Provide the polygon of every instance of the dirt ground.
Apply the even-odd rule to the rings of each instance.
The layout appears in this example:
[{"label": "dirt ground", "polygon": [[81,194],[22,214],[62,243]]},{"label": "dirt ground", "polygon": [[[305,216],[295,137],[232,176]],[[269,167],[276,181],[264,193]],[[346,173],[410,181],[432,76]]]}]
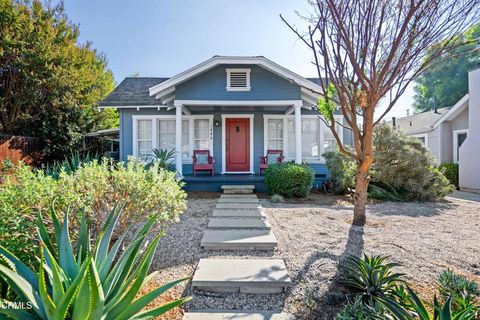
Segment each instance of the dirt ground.
[{"label": "dirt ground", "polygon": [[[268,257],[284,259],[294,285],[283,294],[261,296],[244,294],[212,294],[192,291],[187,281],[164,296],[163,301],[182,296],[193,296],[193,300],[186,304],[185,309],[248,309],[285,311],[296,315],[298,319],[332,319],[345,303],[345,289],[337,281],[339,277],[339,262],[349,255],[374,254],[390,255],[389,260],[403,264],[397,271],[406,273],[411,284],[425,298],[430,298],[435,292],[436,280],[441,271],[449,268],[480,283],[480,204],[451,198],[438,203],[373,203],[368,206],[368,223],[364,228],[351,226],[352,207],[348,200],[341,197],[313,194],[303,200],[293,200],[278,204],[272,204],[265,195],[259,195],[274,233],[278,240],[278,248],[272,253],[250,251],[244,252],[206,252],[200,249],[200,241],[218,194],[197,193],[189,195],[188,209],[179,222],[171,225],[162,239],[153,266],[160,273],[151,283],[152,287],[186,276],[191,276],[199,259],[209,257]],[[182,309],[178,308],[163,319],[181,319]]]}]

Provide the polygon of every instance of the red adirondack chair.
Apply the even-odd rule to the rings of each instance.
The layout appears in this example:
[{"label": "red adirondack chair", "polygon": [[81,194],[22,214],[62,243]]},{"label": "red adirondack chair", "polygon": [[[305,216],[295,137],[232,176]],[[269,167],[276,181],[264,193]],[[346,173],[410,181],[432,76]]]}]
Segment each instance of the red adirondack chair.
[{"label": "red adirondack chair", "polygon": [[193,172],[194,176],[196,176],[196,172],[199,171],[210,171],[212,176],[214,175],[214,163],[213,159],[210,155],[210,151],[208,150],[193,150]]},{"label": "red adirondack chair", "polygon": [[[262,174],[262,170],[265,171],[269,165],[269,164],[276,163],[280,163],[284,160],[283,151],[281,150],[267,150],[267,155],[265,156],[260,157],[259,174],[260,175]],[[275,159],[275,162],[272,161],[272,158]]]}]

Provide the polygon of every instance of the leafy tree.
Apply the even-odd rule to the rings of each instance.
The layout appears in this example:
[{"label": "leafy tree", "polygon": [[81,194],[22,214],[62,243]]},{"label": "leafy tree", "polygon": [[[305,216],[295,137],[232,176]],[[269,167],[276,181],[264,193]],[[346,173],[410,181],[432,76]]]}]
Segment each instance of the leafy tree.
[{"label": "leafy tree", "polygon": [[110,127],[116,123],[119,115],[114,111],[98,111],[94,105],[113,89],[114,84],[113,75],[107,67],[106,59],[92,48],[92,43],[78,44],[79,35],[78,26],[73,24],[68,20],[62,3],[53,7],[44,7],[40,1],[28,1],[0,0],[0,131],[13,134],[36,136],[45,140],[45,151],[49,156],[58,158],[80,146],[84,132]]},{"label": "leafy tree", "polygon": [[459,37],[458,41],[468,43],[465,48],[454,50],[445,54],[443,58],[438,63],[434,64],[416,79],[414,89],[415,93],[414,100],[414,107],[417,112],[421,112],[433,109],[436,104],[437,108],[452,106],[468,92],[468,72],[473,69],[477,68],[480,62],[480,54],[475,50],[477,40],[480,36],[480,24],[476,24]]},{"label": "leafy tree", "polygon": [[[353,219],[353,224],[363,226],[366,222],[366,206],[370,176],[370,169],[375,160],[373,152],[373,130],[393,107],[409,85],[413,81],[446,53],[457,48],[464,50],[463,42],[458,40],[460,35],[477,21],[480,4],[478,0],[440,0],[436,1],[414,0],[409,1],[399,0],[380,1],[376,0],[327,0],[317,1],[309,0],[313,10],[301,18],[309,25],[307,31],[298,31],[297,28],[282,18],[287,25],[312,52],[314,65],[317,69],[321,90],[310,94],[320,96],[319,108],[338,145],[340,151],[355,161],[356,167]],[[352,130],[353,148],[344,145],[336,128],[344,124],[334,121],[331,103],[335,104],[344,117],[345,122]],[[377,117],[375,113],[383,99],[386,104],[386,110]]]}]

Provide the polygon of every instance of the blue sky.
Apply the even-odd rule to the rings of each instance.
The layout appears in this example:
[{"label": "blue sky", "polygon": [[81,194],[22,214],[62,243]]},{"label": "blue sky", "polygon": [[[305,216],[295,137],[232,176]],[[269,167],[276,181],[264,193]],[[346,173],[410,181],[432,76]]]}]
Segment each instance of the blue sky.
[{"label": "blue sky", "polygon": [[[146,0],[139,1],[111,0],[64,0],[67,14],[71,21],[80,25],[80,41],[91,41],[96,49],[106,55],[109,67],[113,71],[117,84],[125,77],[137,72],[142,76],[170,77],[215,55],[262,55],[306,77],[317,76],[315,68],[310,62],[312,58],[311,53],[284,24],[279,17],[279,13],[301,26],[302,22],[295,14],[295,10],[305,13],[310,9],[306,0]],[[404,116],[411,101],[411,92],[407,92],[390,115]]]}]

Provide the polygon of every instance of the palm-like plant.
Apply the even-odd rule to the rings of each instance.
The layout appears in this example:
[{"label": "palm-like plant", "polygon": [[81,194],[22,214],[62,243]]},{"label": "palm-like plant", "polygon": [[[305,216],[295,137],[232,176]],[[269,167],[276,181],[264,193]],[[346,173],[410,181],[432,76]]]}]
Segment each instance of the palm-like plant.
[{"label": "palm-like plant", "polygon": [[174,158],[175,154],[175,150],[159,149],[153,149],[153,153],[154,159],[153,161],[158,162],[160,168],[166,169],[168,165]]},{"label": "palm-like plant", "polygon": [[174,281],[140,296],[136,295],[157,273],[147,274],[162,234],[157,235],[149,245],[142,252],[141,247],[146,243],[146,236],[154,224],[156,216],[151,217],[128,246],[120,253],[125,234],[121,235],[111,247],[110,243],[113,233],[123,209],[123,205],[118,205],[111,212],[93,246],[90,237],[89,227],[83,212],[75,251],[70,239],[67,211],[62,226],[54,210],[50,210],[55,233],[52,242],[43,219],[39,216],[38,223],[40,243],[40,264],[38,274],[29,268],[6,249],[0,246],[0,255],[7,265],[0,265],[0,274],[22,300],[31,304],[33,313],[18,309],[0,308],[0,313],[15,319],[100,319],[104,320],[151,319],[164,313],[171,309],[184,303],[191,298],[182,298],[147,311],[142,311],[144,307],[166,291],[187,278]]},{"label": "palm-like plant", "polygon": [[347,273],[346,277],[342,281],[343,284],[363,294],[364,296],[364,301],[370,301],[374,300],[378,297],[385,297],[395,292],[396,284],[405,282],[402,278],[404,274],[391,271],[393,268],[400,265],[396,263],[385,263],[387,257],[381,256],[371,256],[364,255],[364,258],[348,257],[346,265]]}]

